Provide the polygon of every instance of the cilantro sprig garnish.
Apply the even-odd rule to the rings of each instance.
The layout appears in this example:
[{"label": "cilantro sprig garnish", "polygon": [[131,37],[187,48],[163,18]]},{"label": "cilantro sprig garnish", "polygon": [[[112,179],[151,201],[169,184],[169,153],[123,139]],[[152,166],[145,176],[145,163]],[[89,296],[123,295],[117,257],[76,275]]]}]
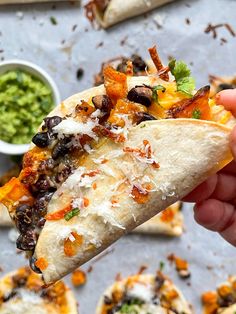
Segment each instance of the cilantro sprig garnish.
[{"label": "cilantro sprig garnish", "polygon": [[191,72],[187,65],[182,61],[177,61],[174,59],[173,59],[169,62],[169,66],[168,64],[171,73],[175,78],[177,86],[177,91],[180,91],[190,96],[192,96],[195,89],[195,81],[191,75]]},{"label": "cilantro sprig garnish", "polygon": [[73,209],[69,212],[64,215],[65,220],[68,221],[74,217],[74,216],[78,216],[80,212],[80,209],[79,208],[75,208]]}]

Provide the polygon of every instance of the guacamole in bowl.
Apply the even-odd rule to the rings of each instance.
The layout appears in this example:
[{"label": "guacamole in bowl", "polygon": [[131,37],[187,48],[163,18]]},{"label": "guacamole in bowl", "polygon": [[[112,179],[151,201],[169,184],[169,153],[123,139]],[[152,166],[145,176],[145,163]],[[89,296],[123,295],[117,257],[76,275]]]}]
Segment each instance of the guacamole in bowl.
[{"label": "guacamole in bowl", "polygon": [[54,107],[54,103],[52,89],[48,86],[40,79],[25,71],[20,69],[10,70],[0,75],[0,139],[3,141],[14,144],[24,144],[29,143],[36,132],[43,119]]},{"label": "guacamole in bowl", "polygon": [[30,62],[22,60],[10,60],[0,63],[0,152],[11,155],[19,155],[25,153],[28,149],[33,136],[42,122],[44,117],[57,105],[60,103],[60,96],[57,87],[51,77],[41,68]]}]

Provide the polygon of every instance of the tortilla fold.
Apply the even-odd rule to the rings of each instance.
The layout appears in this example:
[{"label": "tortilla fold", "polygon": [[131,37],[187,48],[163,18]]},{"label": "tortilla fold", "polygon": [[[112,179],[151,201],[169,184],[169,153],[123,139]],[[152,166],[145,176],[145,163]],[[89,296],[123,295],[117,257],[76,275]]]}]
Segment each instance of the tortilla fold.
[{"label": "tortilla fold", "polygon": [[111,0],[103,15],[98,9],[95,8],[95,14],[96,18],[99,23],[103,28],[107,28],[122,21],[139,15],[145,13],[170,2],[175,0],[130,0],[126,1],[120,0]]},{"label": "tortilla fold", "polygon": [[[123,235],[157,214],[162,210],[185,196],[208,177],[222,168],[232,160],[229,144],[230,129],[214,122],[190,119],[171,119],[146,122],[130,129],[127,141],[121,145],[108,140],[90,154],[85,157],[81,164],[87,171],[97,169],[103,173],[96,181],[97,189],[83,189],[83,195],[91,201],[86,212],[68,221],[63,220],[55,221],[47,221],[39,237],[35,252],[35,258],[43,258],[47,260],[49,266],[43,272],[44,280],[48,284],[56,281],[86,262],[109,246]],[[147,168],[144,173],[140,170],[139,163],[134,162],[132,156],[122,156],[124,146],[133,147],[139,146],[144,140],[148,140],[160,167],[159,169]],[[150,194],[147,202],[143,204],[136,203],[130,195],[130,189],[127,179],[132,173],[136,173],[140,178],[149,177],[154,188]],[[49,213],[64,207],[72,193],[71,189],[72,179],[76,181],[76,173],[73,173],[55,193],[49,204],[48,211]],[[63,246],[64,240],[73,230],[83,237],[83,241],[76,255],[72,257],[65,256]],[[106,170],[100,165],[95,164],[93,160],[110,152],[116,152],[117,157],[111,158],[106,164]],[[114,196],[118,199],[119,208],[108,208],[108,201]]]}]

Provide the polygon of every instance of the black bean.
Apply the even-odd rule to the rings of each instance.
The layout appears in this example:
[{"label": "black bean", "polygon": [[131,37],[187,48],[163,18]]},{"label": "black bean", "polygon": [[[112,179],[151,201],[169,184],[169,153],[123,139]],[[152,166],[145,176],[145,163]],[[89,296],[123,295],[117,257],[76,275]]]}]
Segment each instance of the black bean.
[{"label": "black bean", "polygon": [[35,230],[30,229],[25,232],[25,233],[20,235],[17,240],[16,243],[17,248],[24,251],[32,251],[35,249],[36,243],[36,239],[37,241],[36,235],[34,231]]},{"label": "black bean", "polygon": [[143,86],[136,86],[129,91],[127,97],[129,100],[134,102],[139,103],[147,107],[148,107],[151,105],[152,101],[152,91],[150,88]]},{"label": "black bean", "polygon": [[55,159],[54,161],[52,158],[49,158],[49,159],[42,161],[39,166],[38,169],[39,172],[44,172],[49,170],[53,170],[56,165]]},{"label": "black bean", "polygon": [[137,112],[135,115],[136,119],[136,123],[139,124],[144,121],[147,121],[156,120],[156,118],[148,113],[144,112]]},{"label": "black bean", "polygon": [[19,205],[16,209],[15,215],[16,219],[17,228],[18,228],[20,232],[22,232],[26,231],[33,222],[33,215],[32,208],[29,206],[25,204],[21,205]]},{"label": "black bean", "polygon": [[112,108],[112,103],[110,98],[106,95],[97,95],[92,98],[92,101],[96,109],[100,109],[103,112],[107,114],[109,114]]},{"label": "black bean", "polygon": [[42,273],[39,268],[35,265],[36,259],[36,258],[32,256],[29,261],[29,264],[32,270],[37,273],[40,274]]},{"label": "black bean", "polygon": [[132,59],[134,73],[143,72],[146,70],[147,64],[145,62],[139,55],[133,54],[131,57],[131,61]]},{"label": "black bean", "polygon": [[34,191],[39,192],[43,192],[54,191],[56,188],[55,184],[51,179],[49,176],[44,175],[40,175],[38,180],[37,181],[32,187]]},{"label": "black bean", "polygon": [[43,228],[46,222],[46,219],[42,218],[41,217],[37,223],[37,227],[41,229]]},{"label": "black bean", "polygon": [[70,141],[70,139],[66,138],[64,138],[64,139],[58,142],[53,149],[52,153],[52,157],[54,160],[62,156],[63,156],[69,152],[70,146],[68,145]]},{"label": "black bean", "polygon": [[50,143],[50,139],[48,133],[49,132],[39,132],[41,133],[37,133],[32,139],[32,142],[37,146],[41,148],[43,148],[47,147]]},{"label": "black bean", "polygon": [[[58,171],[57,175],[56,175],[55,179],[57,183],[63,182],[68,178],[72,171],[72,167],[68,165],[63,165],[63,168],[59,170]],[[60,165],[59,166],[60,168]]]},{"label": "black bean", "polygon": [[46,129],[51,132],[53,127],[54,127],[59,124],[62,120],[63,119],[59,116],[54,116],[50,117],[46,117],[44,120],[44,124],[42,128],[44,130]]},{"label": "black bean", "polygon": [[221,83],[223,84],[219,84],[217,90],[217,92],[219,92],[223,90],[232,89],[236,88],[235,87],[233,84],[225,83]]},{"label": "black bean", "polygon": [[111,297],[110,299],[109,297],[105,295],[104,298],[104,304],[109,305],[113,304],[112,303]]},{"label": "black bean", "polygon": [[47,206],[54,193],[52,192],[47,192],[45,193],[40,193],[37,197],[34,203],[34,210],[38,217],[44,217],[47,212]]}]

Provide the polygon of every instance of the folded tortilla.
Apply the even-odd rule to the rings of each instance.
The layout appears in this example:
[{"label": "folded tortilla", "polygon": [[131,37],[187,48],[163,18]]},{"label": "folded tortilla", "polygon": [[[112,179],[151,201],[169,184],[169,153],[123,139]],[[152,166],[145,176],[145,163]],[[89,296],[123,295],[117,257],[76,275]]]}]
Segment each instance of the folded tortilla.
[{"label": "folded tortilla", "polygon": [[[46,284],[53,283],[83,264],[102,251],[122,236],[156,215],[161,211],[185,196],[209,176],[215,173],[232,160],[229,144],[230,127],[211,121],[192,119],[180,118],[146,121],[127,129],[125,142],[116,142],[106,137],[102,138],[92,150],[78,159],[78,167],[59,187],[53,195],[47,207],[47,216],[63,211],[72,201],[76,201],[82,197],[87,200],[87,206],[80,210],[79,215],[75,215],[67,221],[63,216],[58,220],[47,219],[39,236],[33,256],[42,273]],[[54,109],[50,116],[58,115],[64,117],[74,112],[76,106],[83,101],[89,102],[95,95],[106,95],[105,87],[101,85],[70,97],[59,106]],[[165,83],[156,76],[144,77],[127,77],[128,90],[136,86],[145,85],[152,87]],[[132,153],[132,149],[137,150],[143,149],[144,143],[149,143],[148,146],[152,153],[152,158],[144,159]],[[6,202],[12,202],[9,192],[12,188],[10,183],[1,190],[0,198]],[[217,120],[218,115],[213,113],[212,118]],[[106,163],[100,162],[101,157],[106,159]],[[14,212],[9,207],[10,212],[14,219]],[[31,163],[30,154],[27,161]],[[57,126],[63,129],[63,124]],[[141,189],[146,186],[145,192]],[[16,192],[20,194],[15,185]],[[95,183],[97,188],[92,188]],[[174,95],[170,94],[172,100]],[[14,194],[13,199],[17,200]]]},{"label": "folded tortilla", "polygon": [[73,293],[63,282],[59,282],[54,286],[52,286],[46,290],[42,290],[43,282],[41,276],[35,273],[27,267],[22,267],[3,276],[0,280],[0,314],[11,314],[15,313],[20,314],[29,314],[33,313],[40,314],[78,314],[76,298]]},{"label": "folded tortilla", "polygon": [[156,314],[171,314],[178,313],[191,314],[193,311],[180,290],[177,288],[169,278],[158,272],[157,275],[147,274],[139,274],[118,280],[106,289],[99,301],[96,310],[96,314],[105,314],[112,313],[116,314],[125,313],[134,313],[141,314],[145,313]]},{"label": "folded tortilla", "polygon": [[[230,129],[212,122],[183,119],[173,120],[150,121],[145,128],[142,124],[130,130],[126,145],[130,147],[137,147],[147,138],[161,167],[157,170],[147,169],[145,174],[131,158],[123,158],[123,146],[109,142],[105,143],[86,158],[81,166],[88,170],[98,169],[102,172],[102,176],[96,180],[97,189],[83,189],[83,195],[91,201],[85,212],[79,216],[69,221],[47,221],[39,237],[34,256],[38,259],[42,258],[47,260],[48,266],[42,272],[46,283],[54,282],[64,276],[102,251],[126,233],[152,217],[166,207],[185,196],[208,177],[223,167],[232,160],[229,145],[229,139]],[[51,213],[64,207],[75,191],[81,171],[79,168],[61,186],[54,195],[49,204],[48,212]],[[153,190],[147,203],[143,204],[136,204],[130,196],[130,187],[127,183],[127,177],[131,177],[136,172],[141,180],[145,181],[145,176],[149,177],[154,186]],[[71,257],[65,256],[63,247],[65,239],[69,238],[72,232],[76,232],[83,240],[76,255]],[[103,155],[109,155],[110,152],[115,152],[116,156],[109,160],[106,164],[106,169],[93,163],[93,159],[96,159]],[[111,208],[110,199],[114,196],[119,199],[119,208]]]},{"label": "folded tortilla", "polygon": [[105,12],[101,12],[94,3],[93,8],[94,14],[98,22],[103,28],[107,28],[117,23],[125,20],[139,15],[145,13],[170,2],[175,0],[130,0],[126,1],[120,0],[111,0],[105,10]]}]

